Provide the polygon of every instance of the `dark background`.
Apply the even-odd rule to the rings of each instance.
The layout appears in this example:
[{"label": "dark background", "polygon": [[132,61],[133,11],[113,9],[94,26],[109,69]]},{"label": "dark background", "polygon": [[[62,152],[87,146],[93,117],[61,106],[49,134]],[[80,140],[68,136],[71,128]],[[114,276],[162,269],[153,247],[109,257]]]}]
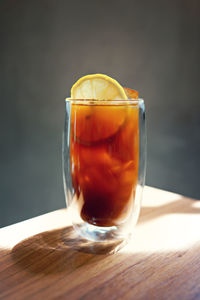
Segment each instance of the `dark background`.
[{"label": "dark background", "polygon": [[61,151],[61,144],[64,116],[64,98],[70,95],[70,87],[80,76],[91,73],[104,73],[113,77],[126,86],[137,89],[145,100],[147,112],[148,144],[147,184],[200,199],[199,177],[200,157],[200,71],[200,1],[184,0],[163,1],[109,0],[94,1],[80,0],[75,1],[59,0],[26,0],[10,1],[0,0],[0,130],[0,226],[4,226],[65,206],[62,178]]}]

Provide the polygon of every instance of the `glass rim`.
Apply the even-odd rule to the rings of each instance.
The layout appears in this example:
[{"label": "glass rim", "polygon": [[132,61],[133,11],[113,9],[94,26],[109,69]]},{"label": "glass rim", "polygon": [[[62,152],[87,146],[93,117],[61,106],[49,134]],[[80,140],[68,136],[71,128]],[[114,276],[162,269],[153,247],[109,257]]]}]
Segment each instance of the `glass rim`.
[{"label": "glass rim", "polygon": [[78,104],[93,105],[91,104],[106,105],[104,104],[109,105],[117,104],[119,105],[124,104],[131,105],[142,104],[144,103],[144,99],[143,98],[133,99],[129,99],[111,100],[105,100],[87,99],[72,99],[71,97],[67,97],[66,99],[65,97],[65,102],[69,103]]}]

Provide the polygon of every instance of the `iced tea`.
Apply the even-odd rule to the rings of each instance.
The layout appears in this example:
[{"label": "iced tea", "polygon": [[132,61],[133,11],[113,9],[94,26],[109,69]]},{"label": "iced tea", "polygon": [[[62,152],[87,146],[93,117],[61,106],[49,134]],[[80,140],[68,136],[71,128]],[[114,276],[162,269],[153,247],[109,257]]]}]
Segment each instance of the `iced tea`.
[{"label": "iced tea", "polygon": [[74,191],[74,200],[78,206],[81,218],[88,223],[98,226],[111,226],[121,224],[127,219],[133,208],[138,177],[139,153],[139,110],[138,105],[130,102],[125,104],[107,104],[102,101],[91,105],[84,101],[80,104],[72,103],[71,108],[71,123],[70,142],[72,184]]}]

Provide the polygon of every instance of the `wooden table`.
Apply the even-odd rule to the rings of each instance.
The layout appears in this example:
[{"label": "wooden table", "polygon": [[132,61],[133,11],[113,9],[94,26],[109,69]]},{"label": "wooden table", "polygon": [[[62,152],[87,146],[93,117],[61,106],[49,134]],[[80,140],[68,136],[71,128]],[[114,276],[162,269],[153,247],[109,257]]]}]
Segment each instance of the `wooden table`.
[{"label": "wooden table", "polygon": [[140,219],[135,229],[133,238],[128,245],[115,254],[96,254],[88,253],[87,248],[80,248],[74,236],[73,230],[70,226],[70,218],[69,211],[63,209],[4,228],[0,230],[0,299],[69,299],[94,300],[101,299],[105,300],[124,299],[182,299],[200,299],[200,202],[172,193],[152,188],[146,186]]}]

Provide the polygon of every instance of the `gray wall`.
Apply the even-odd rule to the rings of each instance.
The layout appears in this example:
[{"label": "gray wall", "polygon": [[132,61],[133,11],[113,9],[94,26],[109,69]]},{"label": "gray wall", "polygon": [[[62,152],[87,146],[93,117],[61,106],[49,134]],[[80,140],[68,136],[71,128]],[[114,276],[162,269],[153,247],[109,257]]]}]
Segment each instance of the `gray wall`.
[{"label": "gray wall", "polygon": [[145,100],[147,111],[148,145],[147,184],[193,197],[200,198],[199,178],[200,156],[200,89],[199,85],[200,21],[200,1],[186,0],[161,1],[111,0],[92,1],[84,0],[71,1],[63,0],[27,0],[9,1],[1,0],[0,9],[0,97],[1,101],[0,116],[0,135],[1,139],[0,154],[0,225],[4,226],[65,206],[62,179],[61,156],[61,142],[64,114],[64,98],[69,95],[71,86],[77,78],[85,74],[98,72],[110,75],[126,86],[138,89]]}]

